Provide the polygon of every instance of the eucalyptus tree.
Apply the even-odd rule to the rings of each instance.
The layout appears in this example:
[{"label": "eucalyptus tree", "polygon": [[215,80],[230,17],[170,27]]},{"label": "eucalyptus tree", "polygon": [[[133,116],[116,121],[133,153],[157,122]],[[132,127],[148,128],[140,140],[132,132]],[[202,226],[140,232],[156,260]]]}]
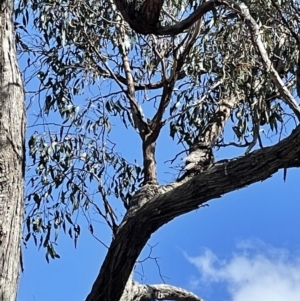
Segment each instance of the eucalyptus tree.
[{"label": "eucalyptus tree", "polygon": [[13,1],[7,0],[1,0],[0,3],[0,301],[12,301],[16,300],[21,256],[20,250],[23,209],[23,200],[24,196],[23,186],[24,166],[25,118],[24,95],[23,85],[16,54],[13,15]]},{"label": "eucalyptus tree", "polygon": [[[32,237],[37,244],[46,248],[47,259],[59,257],[53,245],[61,228],[77,242],[81,227],[75,220],[79,212],[85,216],[91,233],[96,231],[88,212],[93,208],[107,224],[112,234],[112,240],[98,275],[86,300],[90,301],[145,300],[161,299],[174,300],[202,300],[197,296],[180,288],[166,285],[142,285],[132,279],[133,269],[140,253],[153,233],[174,218],[203,206],[210,200],[269,177],[280,169],[299,167],[300,143],[300,108],[296,100],[300,92],[299,47],[299,25],[300,13],[298,1],[249,0],[242,3],[231,0],[221,1],[156,0],[148,1],[99,1],[65,0],[60,2],[31,0],[21,1],[16,9],[18,50],[28,60],[26,70],[32,70],[26,84],[38,79],[38,88],[27,92],[28,108],[38,100],[40,110],[32,127],[35,131],[28,140],[28,173],[30,186],[26,198],[26,232],[24,243]],[[128,132],[133,132],[140,138],[142,160],[131,162],[121,154],[116,143],[111,138],[121,125],[114,126],[112,121],[117,115]],[[166,128],[177,149],[170,160],[174,180],[164,186],[157,176],[156,147],[162,134],[165,140]],[[240,156],[219,161],[215,160],[218,150],[235,146],[240,152]],[[124,206],[123,212],[113,210],[115,198]],[[276,137],[278,143],[271,143],[269,137]],[[33,32],[27,29],[33,25]]]}]

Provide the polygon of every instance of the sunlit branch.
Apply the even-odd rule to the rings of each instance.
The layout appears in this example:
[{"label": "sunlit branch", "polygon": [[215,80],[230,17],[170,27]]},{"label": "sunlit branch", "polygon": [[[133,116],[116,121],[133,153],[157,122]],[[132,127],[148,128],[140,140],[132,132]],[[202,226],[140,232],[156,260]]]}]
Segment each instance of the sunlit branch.
[{"label": "sunlit branch", "polygon": [[139,284],[138,287],[138,291],[137,295],[143,300],[146,301],[150,301],[154,299],[157,300],[165,300],[186,301],[202,301],[204,300],[191,292],[179,287],[174,286],[165,284],[151,285],[143,285]]},{"label": "sunlit branch", "polygon": [[138,130],[142,138],[147,134],[151,131],[150,130],[146,120],[136,100],[135,95],[134,79],[133,78],[129,62],[127,55],[126,56],[123,52],[122,57],[122,59],[124,68],[126,75],[127,85],[127,89],[126,94],[129,100],[131,111],[135,125],[135,126]]},{"label": "sunlit branch", "polygon": [[[275,69],[270,59],[269,58],[266,50],[263,43],[259,26],[250,14],[248,7],[244,4],[240,6],[239,13],[243,16],[251,32],[252,37],[253,41],[257,47],[262,59],[265,66],[266,66],[266,70],[268,73],[269,71],[275,85],[278,89],[282,98],[295,114],[300,121],[300,107],[283,82],[277,71]],[[230,3],[235,1],[227,1]]]}]

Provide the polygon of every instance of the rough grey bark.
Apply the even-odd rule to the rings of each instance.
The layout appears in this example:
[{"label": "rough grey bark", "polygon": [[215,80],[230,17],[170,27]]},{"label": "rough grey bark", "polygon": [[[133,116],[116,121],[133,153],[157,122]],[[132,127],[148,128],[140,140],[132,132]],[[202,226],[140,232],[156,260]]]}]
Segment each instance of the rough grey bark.
[{"label": "rough grey bark", "polygon": [[20,266],[20,249],[21,227],[23,211],[23,187],[24,165],[24,142],[25,124],[24,93],[21,76],[19,70],[16,57],[14,30],[12,18],[13,10],[13,1],[9,0],[0,0],[0,301],[15,301],[16,299]]},{"label": "rough grey bark", "polygon": [[139,208],[134,208],[128,212],[118,229],[107,254],[98,276],[86,301],[116,301],[120,299],[135,263],[141,251],[152,234],[163,225],[178,216],[196,209],[208,201],[220,197],[224,194],[247,186],[253,183],[267,179],[280,169],[292,166],[299,166],[300,142],[300,126],[298,126],[289,137],[271,147],[267,147],[238,158],[224,162],[217,162],[211,167],[202,173],[186,178],[179,182],[157,188],[157,195],[152,197]]}]

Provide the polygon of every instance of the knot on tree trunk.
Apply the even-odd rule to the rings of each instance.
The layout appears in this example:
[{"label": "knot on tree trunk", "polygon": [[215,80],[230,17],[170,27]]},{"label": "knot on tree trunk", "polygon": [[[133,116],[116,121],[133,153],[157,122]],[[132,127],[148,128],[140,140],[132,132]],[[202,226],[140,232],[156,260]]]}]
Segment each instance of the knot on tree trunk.
[{"label": "knot on tree trunk", "polygon": [[146,34],[153,32],[153,29],[159,27],[159,18],[160,14],[163,4],[164,0],[114,0],[115,3],[118,9],[121,13],[123,17],[135,31],[139,33]]}]

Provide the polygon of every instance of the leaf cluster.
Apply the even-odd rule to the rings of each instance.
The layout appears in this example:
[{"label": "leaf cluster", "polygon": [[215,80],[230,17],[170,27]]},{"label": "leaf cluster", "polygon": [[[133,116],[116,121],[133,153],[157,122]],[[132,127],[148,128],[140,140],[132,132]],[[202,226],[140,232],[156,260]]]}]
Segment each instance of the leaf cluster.
[{"label": "leaf cluster", "polygon": [[[48,256],[57,257],[53,246],[57,239],[57,230],[61,228],[73,238],[76,245],[80,230],[78,218],[79,211],[86,217],[90,231],[94,232],[90,212],[90,207],[114,230],[121,215],[117,214],[112,204],[116,197],[127,210],[132,195],[141,185],[144,173],[141,162],[129,162],[121,154],[111,137],[116,129],[112,122],[117,117],[129,131],[134,130],[142,134],[136,123],[134,110],[139,112],[139,118],[151,129],[152,124],[159,124],[158,135],[161,128],[168,126],[170,137],[185,150],[189,150],[202,135],[206,135],[209,127],[216,123],[216,115],[224,99],[230,99],[235,103],[226,126],[212,145],[215,151],[222,147],[232,145],[243,148],[261,147],[272,134],[279,134],[279,139],[288,121],[295,117],[286,107],[265,66],[261,59],[249,30],[244,21],[232,8],[220,5],[205,15],[201,20],[199,32],[191,38],[191,31],[187,30],[177,35],[167,36],[141,35],[134,32],[123,19],[112,1],[75,0],[56,2],[52,0],[21,0],[16,7],[16,39],[20,58],[26,61],[25,73],[28,87],[34,87],[27,93],[28,113],[38,110],[31,125],[28,140],[28,183],[31,187],[26,198],[26,241],[33,237],[37,245],[46,247]],[[299,11],[288,1],[252,1],[245,1],[261,30],[265,47],[276,70],[290,91],[295,94],[297,89],[296,81],[299,67],[297,63],[299,55]],[[201,4],[196,1],[179,1],[165,1],[161,18],[161,25],[168,25],[181,20]],[[128,74],[133,78],[131,83]]]}]

